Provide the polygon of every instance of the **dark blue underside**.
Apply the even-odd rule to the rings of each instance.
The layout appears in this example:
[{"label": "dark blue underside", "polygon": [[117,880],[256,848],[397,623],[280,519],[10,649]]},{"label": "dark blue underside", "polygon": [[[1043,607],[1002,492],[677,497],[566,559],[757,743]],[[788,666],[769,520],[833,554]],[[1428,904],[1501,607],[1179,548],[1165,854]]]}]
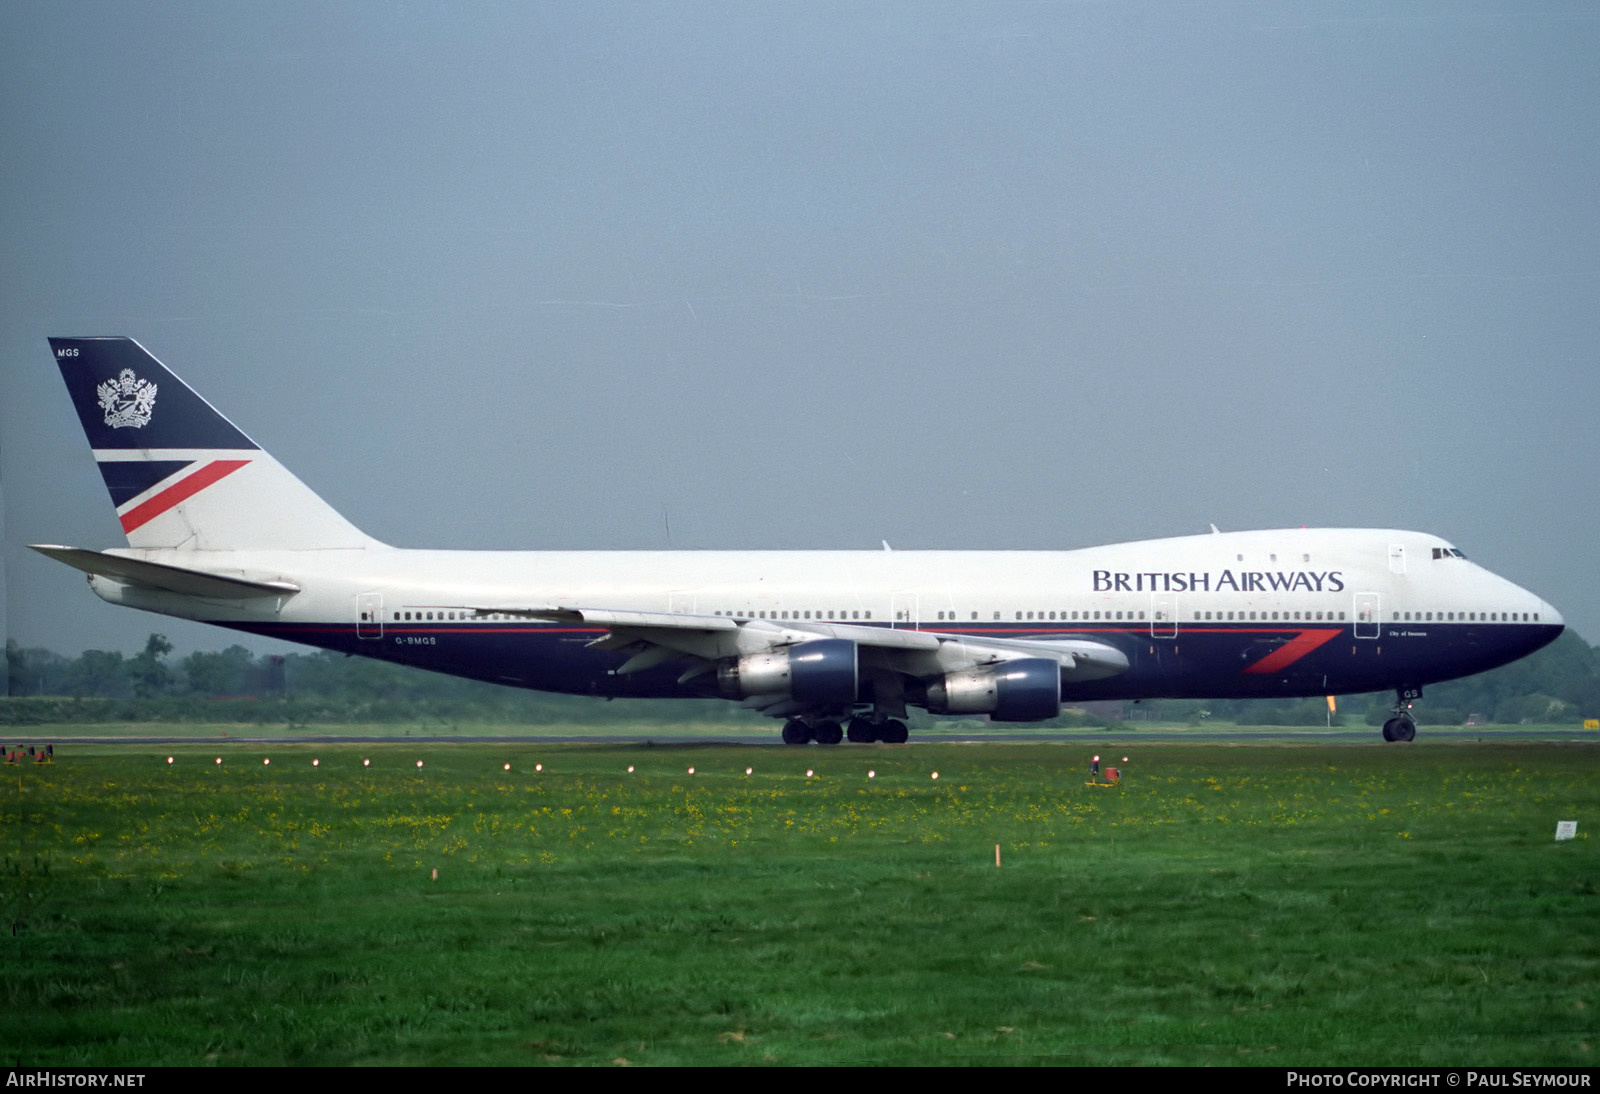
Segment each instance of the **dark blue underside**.
[{"label": "dark blue underside", "polygon": [[[1063,702],[1149,698],[1237,698],[1336,695],[1414,687],[1481,672],[1518,659],[1552,642],[1564,629],[1558,625],[1484,623],[1385,626],[1379,639],[1355,638],[1353,628],[1310,624],[1289,628],[1207,623],[1166,638],[1152,638],[1148,629],[1086,628],[1068,631],[1021,624],[939,629],[939,633],[1016,638],[1090,638],[1116,647],[1129,658],[1130,669],[1109,679],[1063,686]],[[454,624],[434,623],[384,627],[382,636],[358,637],[355,624],[220,624],[226,627],[351,654],[368,656],[449,674],[532,689],[597,696],[670,698],[715,696],[714,684],[705,675],[683,686],[676,682],[684,666],[670,664],[627,676],[610,675],[628,655],[588,648],[600,629],[501,623]],[[1308,634],[1320,635],[1338,632],[1301,656],[1279,650]]]}]

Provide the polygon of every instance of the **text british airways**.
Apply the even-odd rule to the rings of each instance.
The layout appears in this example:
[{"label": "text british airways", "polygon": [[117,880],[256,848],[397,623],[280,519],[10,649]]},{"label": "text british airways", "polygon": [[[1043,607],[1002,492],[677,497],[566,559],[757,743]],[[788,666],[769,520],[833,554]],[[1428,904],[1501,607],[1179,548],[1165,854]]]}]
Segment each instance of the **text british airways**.
[{"label": "text british airways", "polygon": [[1097,592],[1260,592],[1341,592],[1345,588],[1341,571],[1240,571],[1224,570],[1219,573],[1205,572],[1117,572],[1096,569],[1093,573],[1093,589]]}]

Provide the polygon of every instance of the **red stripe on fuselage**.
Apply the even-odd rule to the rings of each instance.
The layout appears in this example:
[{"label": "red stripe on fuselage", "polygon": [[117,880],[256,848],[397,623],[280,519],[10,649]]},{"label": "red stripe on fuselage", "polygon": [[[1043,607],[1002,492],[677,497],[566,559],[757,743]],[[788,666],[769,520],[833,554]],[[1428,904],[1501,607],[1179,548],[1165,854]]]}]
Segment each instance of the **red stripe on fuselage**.
[{"label": "red stripe on fuselage", "polygon": [[1247,674],[1261,674],[1277,672],[1312,652],[1341,633],[1339,629],[1303,630],[1293,639],[1243,670]]},{"label": "red stripe on fuselage", "polygon": [[125,534],[131,532],[247,464],[250,460],[216,460],[120,516]]}]

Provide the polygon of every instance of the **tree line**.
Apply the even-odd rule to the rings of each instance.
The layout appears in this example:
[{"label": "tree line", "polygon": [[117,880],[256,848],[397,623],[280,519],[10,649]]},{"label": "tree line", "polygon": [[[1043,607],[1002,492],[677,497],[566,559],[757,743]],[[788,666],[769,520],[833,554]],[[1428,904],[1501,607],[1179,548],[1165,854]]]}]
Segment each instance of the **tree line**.
[{"label": "tree line", "polygon": [[173,658],[171,643],[161,634],[151,634],[142,650],[129,657],[117,651],[88,650],[76,657],[6,642],[6,699],[0,699],[0,725],[72,722],[185,722],[301,725],[375,723],[451,726],[462,724],[557,724],[588,725],[639,721],[701,722],[730,720],[731,705],[712,700],[665,704],[636,700],[607,701],[509,688],[328,651],[259,656],[241,645]]},{"label": "tree line", "polygon": [[[740,723],[751,717],[735,704],[714,700],[602,700],[509,688],[328,651],[259,656],[241,645],[174,658],[167,637],[153,633],[138,654],[89,649],[75,657],[6,642],[6,698],[0,701],[0,724],[37,724],[57,722],[168,721],[300,724],[400,723],[473,724]],[[1414,713],[1423,724],[1572,724],[1600,715],[1600,652],[1569,629],[1554,644],[1518,662],[1466,679],[1428,686]],[[1065,712],[1058,725],[1081,725],[1121,719],[1200,722],[1212,719],[1248,725],[1321,725],[1329,718],[1324,698],[1302,700],[1161,700],[1095,706],[1093,713]],[[1393,701],[1392,693],[1340,697],[1336,723],[1381,722]]]}]

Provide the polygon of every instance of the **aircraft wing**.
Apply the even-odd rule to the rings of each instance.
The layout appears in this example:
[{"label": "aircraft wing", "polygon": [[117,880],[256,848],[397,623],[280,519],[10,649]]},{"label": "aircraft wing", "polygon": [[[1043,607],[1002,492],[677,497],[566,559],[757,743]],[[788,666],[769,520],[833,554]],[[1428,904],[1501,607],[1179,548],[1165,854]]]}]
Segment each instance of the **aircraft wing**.
[{"label": "aircraft wing", "polygon": [[936,631],[884,628],[818,620],[777,620],[696,614],[559,607],[522,608],[467,608],[481,614],[498,613],[557,622],[579,623],[603,628],[608,632],[590,645],[634,654],[617,672],[622,676],[674,660],[690,662],[683,681],[711,670],[717,660],[773,651],[821,639],[844,639],[854,642],[880,666],[921,678],[1024,658],[1047,658],[1060,663],[1066,681],[1085,681],[1114,675],[1128,669],[1127,655],[1108,643],[1090,638],[1016,639],[950,634]]},{"label": "aircraft wing", "polygon": [[222,574],[67,546],[34,544],[29,547],[37,552],[94,576],[104,577],[125,584],[193,596],[226,599],[242,599],[289,596],[299,592],[301,588],[292,582]]}]

